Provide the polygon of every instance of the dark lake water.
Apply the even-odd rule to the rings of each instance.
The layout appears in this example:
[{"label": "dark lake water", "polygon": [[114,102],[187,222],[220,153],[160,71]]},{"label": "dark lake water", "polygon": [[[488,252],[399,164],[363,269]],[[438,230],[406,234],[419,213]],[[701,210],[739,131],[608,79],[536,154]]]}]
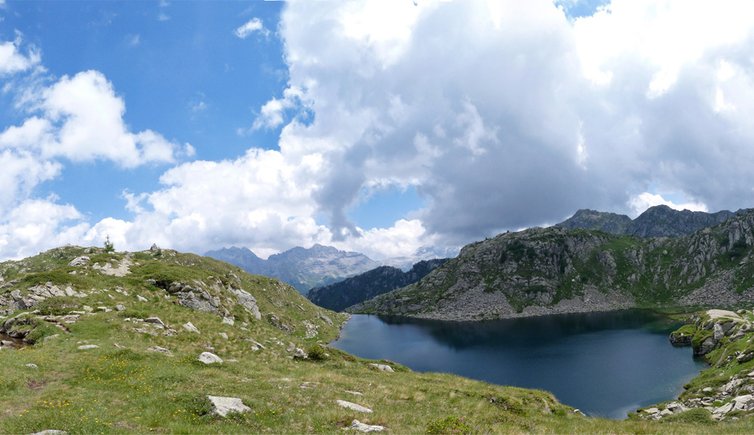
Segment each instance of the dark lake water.
[{"label": "dark lake water", "polygon": [[344,328],[340,337],[332,346],[362,357],[396,361],[416,371],[448,372],[497,384],[542,389],[552,392],[561,402],[580,409],[587,414],[612,418],[623,418],[637,408],[674,398],[683,390],[682,386],[707,366],[701,361],[693,359],[691,348],[675,348],[669,343],[668,334],[678,326],[651,312],[636,310],[614,312],[562,315],[477,322],[449,322],[363,315],[354,315]]}]

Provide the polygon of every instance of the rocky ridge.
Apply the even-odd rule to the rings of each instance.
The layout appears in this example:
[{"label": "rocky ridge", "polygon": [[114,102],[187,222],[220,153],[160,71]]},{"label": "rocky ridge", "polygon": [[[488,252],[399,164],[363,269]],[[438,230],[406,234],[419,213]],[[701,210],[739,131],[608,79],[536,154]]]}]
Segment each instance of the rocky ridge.
[{"label": "rocky ridge", "polygon": [[737,214],[723,223],[686,236],[673,238],[644,238],[615,235],[596,230],[568,229],[560,227],[538,228],[504,234],[465,246],[458,256],[430,273],[419,282],[380,296],[350,308],[348,312],[398,315],[451,320],[469,320],[513,317],[556,313],[598,311],[647,306],[731,306],[754,301],[754,211],[749,210]]},{"label": "rocky ridge", "polygon": [[574,215],[556,226],[569,229],[582,229],[597,230],[618,235],[629,235],[639,237],[678,237],[691,234],[699,230],[723,223],[736,213],[725,210],[714,213],[684,210],[680,211],[664,205],[660,205],[649,208],[633,220],[629,216],[586,209],[578,210]]}]

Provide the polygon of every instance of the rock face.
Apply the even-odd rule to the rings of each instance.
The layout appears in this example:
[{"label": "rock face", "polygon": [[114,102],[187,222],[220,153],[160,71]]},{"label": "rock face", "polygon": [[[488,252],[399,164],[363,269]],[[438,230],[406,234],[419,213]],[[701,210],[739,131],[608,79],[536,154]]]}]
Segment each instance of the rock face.
[{"label": "rock face", "polygon": [[361,253],[341,251],[336,248],[318,245],[309,248],[296,247],[282,253],[270,256],[267,260],[261,259],[248,249],[232,247],[208,252],[204,255],[233,264],[250,273],[277,278],[291,285],[301,293],[305,294],[313,287],[325,285],[368,271],[380,265]]},{"label": "rock face", "polygon": [[207,397],[212,406],[212,413],[221,417],[226,417],[231,413],[243,413],[251,411],[251,408],[245,405],[240,398],[216,396],[207,395]]},{"label": "rock face", "polygon": [[339,282],[322,287],[315,287],[306,296],[314,303],[322,307],[336,311],[342,311],[349,307],[396,289],[416,282],[444,263],[448,259],[437,259],[418,262],[406,273],[396,267],[382,266]]},{"label": "rock face", "polygon": [[649,208],[634,220],[625,215],[595,211],[586,209],[578,210],[572,217],[557,225],[563,228],[597,230],[618,235],[630,235],[640,237],[677,237],[691,234],[701,229],[714,226],[724,222],[736,214],[726,210],[714,213],[694,212],[688,210],[678,211],[664,205]]},{"label": "rock face", "polygon": [[566,229],[561,227],[539,228],[504,234],[465,246],[457,257],[446,262],[416,283],[390,292],[349,308],[348,312],[408,316],[454,320],[473,320],[574,312],[600,311],[633,307],[638,304],[661,305],[729,305],[754,301],[754,210],[741,211],[721,224],[683,237],[658,239],[611,235],[600,231]]}]

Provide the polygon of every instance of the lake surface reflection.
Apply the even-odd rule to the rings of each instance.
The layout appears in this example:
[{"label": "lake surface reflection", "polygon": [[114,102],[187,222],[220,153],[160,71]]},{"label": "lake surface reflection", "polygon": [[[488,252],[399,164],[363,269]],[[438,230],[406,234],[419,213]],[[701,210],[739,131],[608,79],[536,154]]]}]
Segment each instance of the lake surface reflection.
[{"label": "lake surface reflection", "polygon": [[588,414],[612,418],[625,418],[629,412],[643,406],[674,398],[682,391],[682,386],[706,367],[703,362],[693,359],[691,348],[673,348],[668,341],[668,333],[678,326],[651,312],[638,310],[616,311],[617,312],[560,315],[478,322],[450,322],[364,315],[354,315],[344,328],[341,336],[332,346],[362,357],[396,361],[418,371],[447,372],[498,384],[543,389],[554,393],[559,400]]}]

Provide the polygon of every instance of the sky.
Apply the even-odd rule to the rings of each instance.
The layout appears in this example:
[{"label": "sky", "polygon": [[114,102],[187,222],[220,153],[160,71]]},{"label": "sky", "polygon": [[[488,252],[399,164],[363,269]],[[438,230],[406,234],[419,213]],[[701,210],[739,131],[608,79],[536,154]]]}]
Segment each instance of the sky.
[{"label": "sky", "polygon": [[244,246],[263,257],[294,247],[318,243],[361,252],[377,260],[454,252],[462,245],[505,231],[557,223],[582,207],[635,215],[656,204],[705,211],[754,207],[754,2],[683,0],[471,0],[275,1],[0,1],[0,259],[21,258],[62,244],[101,245],[108,236],[120,251],[158,246],[199,253],[227,246]]}]

